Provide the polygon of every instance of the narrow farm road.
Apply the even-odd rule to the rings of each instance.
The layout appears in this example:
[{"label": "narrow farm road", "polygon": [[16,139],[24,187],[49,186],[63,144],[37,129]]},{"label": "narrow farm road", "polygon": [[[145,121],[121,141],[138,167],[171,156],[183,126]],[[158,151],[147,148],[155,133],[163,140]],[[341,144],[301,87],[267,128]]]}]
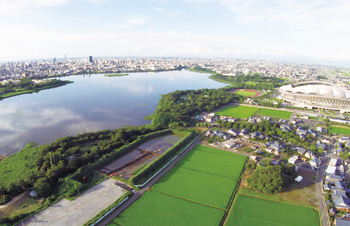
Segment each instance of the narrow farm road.
[{"label": "narrow farm road", "polygon": [[327,167],[329,159],[327,157],[322,163],[318,170],[318,173],[316,183],[316,191],[317,199],[319,200],[319,204],[321,217],[321,221],[323,226],[330,226],[328,211],[325,201],[323,193],[323,179],[325,174],[325,170]]}]

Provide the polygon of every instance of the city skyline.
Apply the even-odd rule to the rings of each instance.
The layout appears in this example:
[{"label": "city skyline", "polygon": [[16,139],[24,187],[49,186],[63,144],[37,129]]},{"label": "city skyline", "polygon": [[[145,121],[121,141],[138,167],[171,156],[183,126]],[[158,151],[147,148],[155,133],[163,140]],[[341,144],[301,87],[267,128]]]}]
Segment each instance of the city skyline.
[{"label": "city skyline", "polygon": [[347,13],[350,8],[350,2],[342,1],[270,1],[188,0],[173,1],[161,0],[138,1],[84,0],[2,0],[0,4],[0,17],[2,21],[0,28],[2,34],[0,61],[5,61],[51,58],[75,57],[102,57],[127,56],[200,57],[258,59],[296,62],[310,64],[322,64],[350,67],[350,43],[346,40],[350,32],[346,28],[350,18]]}]

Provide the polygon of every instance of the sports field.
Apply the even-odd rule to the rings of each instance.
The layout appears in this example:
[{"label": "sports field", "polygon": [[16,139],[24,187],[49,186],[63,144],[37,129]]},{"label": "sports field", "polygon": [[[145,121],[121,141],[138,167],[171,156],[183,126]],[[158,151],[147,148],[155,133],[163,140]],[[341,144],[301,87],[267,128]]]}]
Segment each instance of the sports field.
[{"label": "sports field", "polygon": [[216,111],[216,115],[228,116],[236,118],[248,118],[256,113],[260,108],[254,107],[243,106],[239,105],[240,106],[231,106],[217,112]]},{"label": "sports field", "polygon": [[329,131],[330,133],[334,133],[346,135],[350,135],[350,128],[343,127],[333,126],[329,126]]},{"label": "sports field", "polygon": [[123,226],[132,226],[147,225],[151,226],[158,225],[166,226],[181,225],[219,225],[220,222],[224,214],[224,211],[218,209],[212,208],[192,202],[159,193],[151,190],[147,192],[127,209],[111,222],[110,226],[115,225],[113,222]]},{"label": "sports field", "polygon": [[270,201],[265,200],[242,195],[238,195],[236,199],[230,214],[226,226],[253,226],[257,225],[262,226],[296,226],[294,225],[303,226],[319,226],[319,216],[317,212],[311,208],[304,207],[292,205]]},{"label": "sports field", "polygon": [[289,119],[292,114],[292,112],[286,111],[277,110],[271,109],[261,108],[257,113],[256,111],[256,115],[260,115],[265,116],[276,118]]},{"label": "sports field", "polygon": [[130,225],[219,225],[232,195],[246,160],[246,156],[239,155],[221,150],[201,145],[197,145],[173,168],[152,187],[152,190],[146,193],[113,221],[118,224],[125,226]]},{"label": "sports field", "polygon": [[259,92],[255,91],[251,91],[239,90],[235,92],[236,94],[247,97],[253,97]]}]

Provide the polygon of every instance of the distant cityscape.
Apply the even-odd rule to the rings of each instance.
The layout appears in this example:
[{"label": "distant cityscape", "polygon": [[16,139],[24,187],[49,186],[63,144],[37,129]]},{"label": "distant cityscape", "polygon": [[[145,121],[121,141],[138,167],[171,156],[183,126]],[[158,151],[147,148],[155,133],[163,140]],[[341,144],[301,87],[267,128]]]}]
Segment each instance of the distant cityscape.
[{"label": "distant cityscape", "polygon": [[311,65],[291,63],[285,63],[269,61],[248,60],[228,59],[183,58],[140,57],[110,58],[94,58],[90,56],[85,59],[68,59],[58,60],[55,58],[48,60],[4,63],[0,65],[0,81],[8,80],[8,82],[26,77],[35,78],[46,78],[56,76],[93,73],[105,73],[132,72],[174,70],[199,66],[223,75],[232,76],[253,74],[257,73],[263,76],[267,76],[283,78],[293,81],[318,80],[325,80],[332,83],[338,83],[349,82],[349,75],[350,69],[329,66]]}]

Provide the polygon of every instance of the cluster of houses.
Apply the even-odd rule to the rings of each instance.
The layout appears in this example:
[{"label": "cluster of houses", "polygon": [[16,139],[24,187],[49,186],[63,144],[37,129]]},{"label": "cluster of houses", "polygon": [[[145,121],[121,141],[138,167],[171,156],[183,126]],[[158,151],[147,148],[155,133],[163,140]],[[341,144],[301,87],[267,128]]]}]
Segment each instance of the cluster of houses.
[{"label": "cluster of houses", "polygon": [[[347,187],[347,183],[345,181],[345,168],[340,159],[331,158],[328,166],[326,170],[326,177],[324,181],[324,192],[330,192],[331,196],[331,200],[327,200],[327,207],[334,206],[329,209],[329,213],[334,216],[339,211],[343,211],[347,213],[350,212],[350,200],[347,195],[350,191]],[[336,219],[336,225],[350,225],[350,221],[345,221],[340,219]],[[346,218],[350,218],[350,214],[346,214],[342,217]],[[330,204],[333,203],[333,205]]]},{"label": "cluster of houses", "polygon": [[215,112],[214,112],[207,114],[208,113],[203,113],[203,114],[195,116],[195,119],[201,122],[205,122],[212,123],[218,121],[216,120],[221,120],[225,122],[236,122],[237,120],[237,118],[235,118],[227,116],[217,116],[216,117]]}]

